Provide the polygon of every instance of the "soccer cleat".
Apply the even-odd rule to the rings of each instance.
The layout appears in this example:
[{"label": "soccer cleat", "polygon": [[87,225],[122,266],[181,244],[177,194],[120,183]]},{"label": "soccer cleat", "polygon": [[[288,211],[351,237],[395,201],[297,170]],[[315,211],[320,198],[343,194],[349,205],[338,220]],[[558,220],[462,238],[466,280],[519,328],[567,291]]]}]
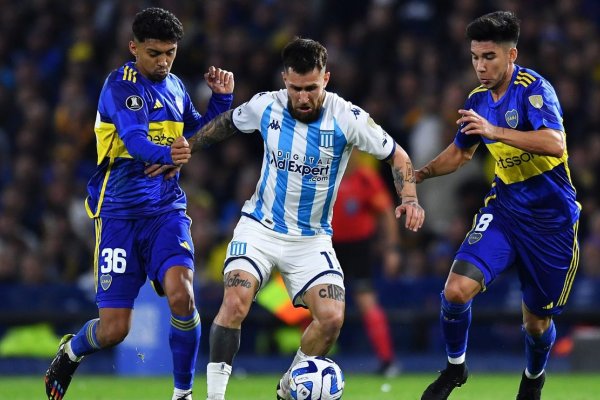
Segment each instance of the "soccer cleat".
[{"label": "soccer cleat", "polygon": [[446,400],[454,389],[454,388],[462,386],[467,380],[468,376],[468,370],[466,363],[458,364],[452,364],[448,363],[446,369],[440,371],[440,375],[434,382],[429,385],[422,395],[421,400]]},{"label": "soccer cleat", "polygon": [[71,334],[66,334],[61,340],[56,355],[45,374],[45,382],[46,392],[49,400],[62,400],[64,397],[75,371],[79,365],[79,362],[75,361],[71,361],[68,355],[64,350],[65,344],[75,335]]},{"label": "soccer cleat", "polygon": [[377,371],[377,374],[382,376],[386,378],[393,378],[398,376],[401,372],[401,366],[397,363],[392,361],[388,361],[386,362],[382,362],[379,367]]},{"label": "soccer cleat", "polygon": [[534,379],[529,379],[525,374],[525,372],[523,372],[518,394],[516,400],[541,400],[541,392],[545,382],[545,372],[542,373],[538,378]]},{"label": "soccer cleat", "polygon": [[192,392],[190,389],[189,391],[183,394],[184,395],[176,396],[174,395],[172,399],[173,400],[192,400]]},{"label": "soccer cleat", "polygon": [[276,399],[279,400],[291,400],[290,392],[289,387],[289,382],[287,386],[284,382],[284,377],[285,379],[288,375],[287,371],[282,378],[280,380],[277,385],[276,390]]}]

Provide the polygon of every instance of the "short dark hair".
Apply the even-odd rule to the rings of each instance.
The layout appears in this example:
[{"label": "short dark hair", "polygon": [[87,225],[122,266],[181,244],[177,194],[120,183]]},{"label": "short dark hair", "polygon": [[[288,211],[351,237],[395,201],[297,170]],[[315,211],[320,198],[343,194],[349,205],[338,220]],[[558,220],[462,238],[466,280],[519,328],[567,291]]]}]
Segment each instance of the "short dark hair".
[{"label": "short dark hair", "polygon": [[184,34],[182,24],[174,14],[164,9],[156,7],[150,7],[136,14],[132,25],[132,29],[134,37],[138,42],[143,42],[147,39],[154,39],[167,42],[177,43],[182,39]]},{"label": "short dark hair", "polygon": [[304,74],[312,71],[315,67],[320,71],[326,67],[327,59],[327,49],[320,43],[311,39],[301,38],[297,37],[288,43],[283,49],[281,54],[283,62],[284,70],[291,69],[300,74]]},{"label": "short dark hair", "polygon": [[519,39],[520,29],[520,21],[513,12],[507,11],[497,11],[486,14],[472,21],[466,28],[466,35],[469,40],[482,41],[491,41],[497,43],[511,42],[515,47]]}]

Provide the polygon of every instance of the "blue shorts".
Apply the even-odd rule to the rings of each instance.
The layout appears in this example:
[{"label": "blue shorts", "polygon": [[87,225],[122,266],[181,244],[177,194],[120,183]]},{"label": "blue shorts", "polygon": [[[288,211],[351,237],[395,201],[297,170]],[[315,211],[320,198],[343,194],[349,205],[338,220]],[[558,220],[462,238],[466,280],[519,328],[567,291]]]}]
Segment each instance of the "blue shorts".
[{"label": "blue shorts", "polygon": [[579,249],[577,241],[577,222],[571,227],[560,231],[548,233],[534,232],[515,222],[514,218],[505,216],[492,207],[483,207],[476,216],[474,224],[456,254],[456,259],[469,262],[481,270],[485,278],[485,286],[489,285],[496,277],[513,265],[517,268],[523,294],[523,302],[532,313],[541,316],[559,314],[566,304],[578,266],[579,256]]},{"label": "blue shorts", "polygon": [[183,210],[174,210],[154,217],[135,219],[95,218],[96,246],[94,268],[96,283],[96,301],[99,308],[133,308],[134,301],[147,278],[156,283],[162,284],[166,271],[172,266],[184,266],[194,271],[194,250],[190,232],[191,220]]}]

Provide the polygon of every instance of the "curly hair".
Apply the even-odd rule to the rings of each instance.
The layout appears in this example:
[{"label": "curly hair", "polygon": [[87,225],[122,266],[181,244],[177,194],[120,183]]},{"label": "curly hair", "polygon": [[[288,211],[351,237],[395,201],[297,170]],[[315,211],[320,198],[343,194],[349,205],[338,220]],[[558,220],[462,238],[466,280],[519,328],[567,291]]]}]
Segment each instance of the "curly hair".
[{"label": "curly hair", "polygon": [[132,25],[132,29],[135,40],[143,42],[147,39],[154,39],[162,41],[177,43],[182,39],[184,34],[182,24],[174,14],[164,9],[156,7],[150,7],[136,14]]},{"label": "curly hair", "polygon": [[519,38],[520,30],[520,22],[514,13],[507,11],[496,11],[482,16],[472,21],[466,28],[466,35],[469,40],[482,41],[491,41],[497,43],[509,42],[516,46]]},{"label": "curly hair", "polygon": [[311,39],[299,38],[297,37],[286,45],[283,49],[281,54],[285,71],[289,68],[302,75],[311,71],[316,67],[320,71],[326,66],[327,60],[327,49],[320,43]]}]

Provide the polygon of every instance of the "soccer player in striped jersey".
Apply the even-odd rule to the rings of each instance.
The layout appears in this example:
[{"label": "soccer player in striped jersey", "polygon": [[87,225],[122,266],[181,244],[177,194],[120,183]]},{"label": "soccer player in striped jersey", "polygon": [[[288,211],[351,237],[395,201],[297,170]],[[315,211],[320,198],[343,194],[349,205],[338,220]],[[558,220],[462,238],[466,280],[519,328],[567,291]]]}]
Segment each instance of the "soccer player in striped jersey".
[{"label": "soccer player in striped jersey", "polygon": [[518,400],[540,400],[548,357],[557,334],[552,317],[562,311],[567,301],[577,269],[579,257],[577,231],[580,209],[570,177],[561,106],[552,85],[536,72],[515,64],[520,22],[512,12],[497,11],[477,18],[468,25],[466,32],[470,45],[473,66],[481,85],[470,93],[463,109],[459,110],[458,131],[453,142],[435,158],[416,172],[417,181],[451,173],[470,160],[479,144],[485,145],[496,161],[495,174],[491,188],[474,220],[473,225],[457,252],[441,297],[441,325],[448,359],[446,369],[423,393],[422,400],[447,399],[453,389],[465,383],[468,375],[465,359],[473,298],[488,287],[497,276],[513,266],[517,269],[522,289],[522,307],[526,362],[517,396]]},{"label": "soccer player in striped jersey", "polygon": [[[95,220],[96,244],[94,270],[96,278],[96,299],[100,318],[89,320],[78,333],[66,335],[60,343],[58,353],[47,371],[45,382],[48,399],[62,400],[80,360],[85,356],[120,343],[129,333],[135,299],[146,278],[150,279],[159,295],[166,295],[171,312],[169,340],[173,362],[174,390],[172,399],[190,400],[200,335],[200,317],[195,307],[193,288],[194,250],[190,232],[190,220],[186,213],[186,198],[176,179],[183,158],[172,153],[170,145],[191,136],[215,116],[230,108],[234,84],[233,75],[227,71],[210,67],[204,78],[213,92],[206,114],[202,116],[197,112],[181,80],[169,72],[184,32],[181,23],[172,13],[160,8],[148,8],[137,14],[132,25],[133,37],[128,46],[135,59],[109,74],[100,95],[95,127],[98,157],[96,170],[88,184],[88,195],[85,205],[89,216]],[[165,180],[162,176],[150,177],[144,172],[148,164],[162,164],[175,178]]]},{"label": "soccer player in striped jersey", "polygon": [[[224,269],[224,300],[211,328],[209,362],[207,366],[208,400],[223,399],[231,371],[233,359],[240,345],[241,325],[258,290],[266,284],[274,267],[280,271],[294,306],[309,308],[313,320],[304,332],[292,366],[310,356],[325,355],[337,339],[344,319],[345,295],[342,270],[332,246],[332,213],[337,191],[353,146],[391,164],[395,186],[402,203],[394,209],[396,217],[406,214],[405,226],[413,232],[421,228],[425,213],[418,203],[412,163],[405,151],[359,107],[325,90],[331,74],[326,70],[327,50],[319,43],[309,39],[296,38],[285,46],[282,52],[284,90],[256,94],[250,101],[215,118],[190,140],[189,147],[181,146],[180,151],[184,154],[235,134],[259,131],[264,141],[264,154],[261,175],[254,194],[243,206],[242,215],[228,248]],[[277,386],[277,399],[289,399],[289,375],[287,371]]]}]

